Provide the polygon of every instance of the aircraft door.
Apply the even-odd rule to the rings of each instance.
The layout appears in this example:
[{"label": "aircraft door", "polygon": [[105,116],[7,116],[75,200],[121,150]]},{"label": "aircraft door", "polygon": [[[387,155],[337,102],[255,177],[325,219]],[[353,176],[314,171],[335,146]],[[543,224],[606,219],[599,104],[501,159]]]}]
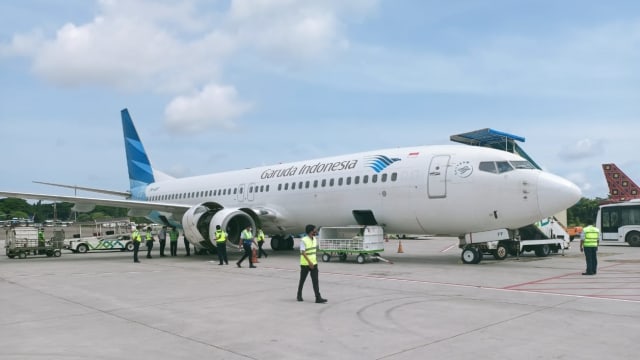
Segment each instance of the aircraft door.
[{"label": "aircraft door", "polygon": [[450,157],[449,155],[435,155],[431,160],[428,173],[428,194],[429,198],[442,198],[446,197],[446,177],[448,165]]},{"label": "aircraft door", "polygon": [[254,183],[249,183],[248,188],[247,190],[246,188],[246,196],[248,201],[253,201],[254,199],[254,188],[258,188],[254,186],[256,184]]},{"label": "aircraft door", "polygon": [[246,184],[239,184],[238,187],[237,199],[238,202],[242,202],[245,200],[247,192]]}]

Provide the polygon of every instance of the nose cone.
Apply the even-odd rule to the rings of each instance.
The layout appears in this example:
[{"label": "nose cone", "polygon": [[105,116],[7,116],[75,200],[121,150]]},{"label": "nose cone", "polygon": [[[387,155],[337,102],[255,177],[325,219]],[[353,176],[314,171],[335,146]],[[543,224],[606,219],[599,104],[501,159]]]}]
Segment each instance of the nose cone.
[{"label": "nose cone", "polygon": [[572,206],[578,202],[582,196],[581,191],[575,184],[561,177],[545,172],[541,172],[538,178],[538,185],[537,189],[538,195],[538,204],[540,212],[543,218],[551,216]]}]

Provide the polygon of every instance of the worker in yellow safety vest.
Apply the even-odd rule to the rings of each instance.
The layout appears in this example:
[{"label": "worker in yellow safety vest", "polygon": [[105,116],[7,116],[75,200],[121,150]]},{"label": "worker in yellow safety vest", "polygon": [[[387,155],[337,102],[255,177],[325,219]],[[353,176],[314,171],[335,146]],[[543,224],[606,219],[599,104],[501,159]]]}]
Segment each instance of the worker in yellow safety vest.
[{"label": "worker in yellow safety vest", "polygon": [[140,244],[142,239],[140,233],[139,228],[140,230],[141,226],[139,226],[131,233],[131,238],[133,242],[134,250],[133,248],[133,253],[134,263],[139,263],[138,254]]},{"label": "worker in yellow safety vest", "polygon": [[267,257],[267,254],[263,248],[265,237],[263,230],[260,228],[258,228],[256,238],[257,238],[258,250],[258,258],[261,258],[263,253],[265,258]]},{"label": "worker in yellow safety vest", "polygon": [[147,227],[145,232],[147,251],[147,255],[146,257],[150,259],[152,258],[151,253],[152,247],[153,249],[154,240],[151,227]]},{"label": "worker in yellow safety vest", "polygon": [[249,258],[250,268],[257,268],[253,263],[251,254],[252,250],[252,244],[256,244],[253,236],[252,229],[250,225],[249,225],[242,231],[241,236],[242,246],[244,250],[244,254],[243,255],[238,262],[236,262],[237,267],[241,267],[241,263],[243,262],[245,258]]},{"label": "worker in yellow safety vest", "polygon": [[226,252],[227,233],[221,229],[220,225],[216,225],[216,230],[214,234],[215,239],[216,243],[216,248],[218,256],[219,261],[219,265],[223,265],[223,263],[228,266],[227,250]]},{"label": "worker in yellow safety vest", "polygon": [[581,236],[580,251],[585,253],[586,267],[586,271],[581,274],[583,275],[595,275],[597,272],[597,251],[599,243],[600,235],[600,230],[596,227],[590,224],[583,229]]},{"label": "worker in yellow safety vest", "polygon": [[297,294],[297,301],[303,301],[302,292],[303,287],[308,274],[311,273],[313,288],[316,300],[314,301],[317,303],[326,303],[327,299],[322,298],[319,289],[318,270],[316,252],[317,254],[317,240],[315,236],[316,234],[317,236],[316,227],[310,224],[305,227],[306,236],[301,239],[300,246],[300,276]]}]

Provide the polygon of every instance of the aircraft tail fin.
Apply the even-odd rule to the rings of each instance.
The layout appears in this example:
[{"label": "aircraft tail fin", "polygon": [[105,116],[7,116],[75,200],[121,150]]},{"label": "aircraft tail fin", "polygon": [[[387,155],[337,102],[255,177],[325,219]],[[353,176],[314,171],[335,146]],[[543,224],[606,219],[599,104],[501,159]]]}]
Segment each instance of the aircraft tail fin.
[{"label": "aircraft tail fin", "polygon": [[610,163],[611,164],[602,164],[604,173],[609,189],[609,200],[618,202],[631,200],[640,198],[640,188],[621,170],[614,164]]},{"label": "aircraft tail fin", "polygon": [[154,173],[148,157],[127,109],[121,110],[122,123],[124,139],[131,192],[134,198],[139,197],[141,190],[147,185],[154,182]]}]

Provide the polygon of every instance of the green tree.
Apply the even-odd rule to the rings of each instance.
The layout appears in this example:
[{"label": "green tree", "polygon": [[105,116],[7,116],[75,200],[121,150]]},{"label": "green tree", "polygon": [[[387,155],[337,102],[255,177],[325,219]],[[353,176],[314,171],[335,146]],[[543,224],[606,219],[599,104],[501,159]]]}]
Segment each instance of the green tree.
[{"label": "green tree", "polygon": [[585,198],[583,197],[573,206],[567,210],[567,218],[568,226],[584,226],[591,222],[594,222],[596,217],[599,206],[603,201],[604,199],[599,198],[591,199]]}]

